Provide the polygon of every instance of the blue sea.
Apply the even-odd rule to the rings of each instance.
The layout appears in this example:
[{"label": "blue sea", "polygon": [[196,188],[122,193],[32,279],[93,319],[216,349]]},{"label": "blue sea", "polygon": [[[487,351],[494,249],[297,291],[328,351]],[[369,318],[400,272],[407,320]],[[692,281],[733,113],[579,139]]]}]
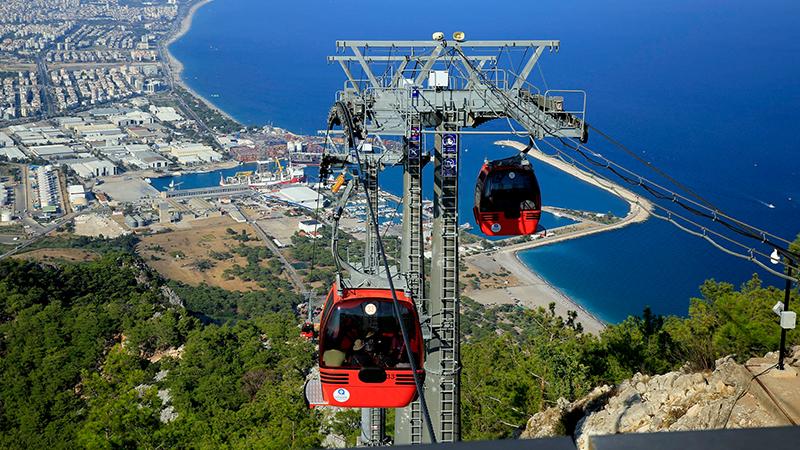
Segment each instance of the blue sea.
[{"label": "blue sea", "polygon": [[[327,65],[325,57],[334,53],[336,39],[429,39],[432,31],[465,31],[468,39],[561,39],[560,52],[544,54],[531,81],[561,89],[585,89],[588,94],[588,122],[613,136],[732,215],[791,240],[800,230],[800,141],[796,125],[800,102],[800,3],[795,0],[675,0],[665,1],[615,0],[600,2],[586,0],[491,3],[484,1],[439,2],[310,1],[216,0],[197,11],[191,31],[170,48],[185,65],[184,80],[244,124],[271,124],[306,134],[324,127],[326,114],[345,78],[338,65]],[[649,306],[657,313],[685,315],[690,297],[699,295],[698,287],[707,277],[739,284],[757,272],[768,283],[782,286],[777,278],[657,219],[643,224],[525,252],[523,261],[601,318],[614,323]],[[625,203],[542,164],[535,164],[546,204],[625,214]],[[491,146],[492,139],[471,137],[464,139],[461,172],[461,222],[471,221],[470,192],[479,168],[485,156],[500,157],[511,153]],[[589,145],[604,155],[646,173],[627,156],[592,135]],[[383,178],[388,189],[400,190],[391,171]]]}]

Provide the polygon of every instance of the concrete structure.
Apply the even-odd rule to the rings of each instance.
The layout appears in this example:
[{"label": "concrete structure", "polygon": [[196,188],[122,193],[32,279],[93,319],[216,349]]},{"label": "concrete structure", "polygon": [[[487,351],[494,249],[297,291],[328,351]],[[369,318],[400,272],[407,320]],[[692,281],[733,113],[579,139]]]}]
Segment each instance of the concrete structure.
[{"label": "concrete structure", "polygon": [[171,107],[158,107],[152,104],[149,108],[150,113],[156,116],[157,119],[162,122],[170,122],[183,120],[182,116],[176,112],[175,108]]},{"label": "concrete structure", "polygon": [[2,132],[0,132],[0,148],[5,147],[9,147],[14,145],[14,141],[6,133]]},{"label": "concrete structure", "polygon": [[321,224],[319,221],[312,219],[308,220],[304,220],[299,222],[298,226],[299,230],[309,236],[315,237],[319,236],[319,231]]},{"label": "concrete structure", "polygon": [[23,161],[28,159],[27,155],[20,150],[20,149],[15,146],[10,146],[6,147],[0,147],[0,156],[7,158],[10,161],[16,160]]},{"label": "concrete structure", "polygon": [[75,151],[70,146],[59,144],[52,145],[46,145],[30,147],[30,151],[34,156],[50,160],[51,159],[60,159],[75,156]]},{"label": "concrete structure", "polygon": [[96,158],[87,158],[86,160],[73,162],[69,163],[68,166],[77,173],[80,177],[88,179],[103,176],[115,175],[118,171],[116,166],[111,162],[100,160]]},{"label": "concrete structure", "polygon": [[36,175],[39,205],[42,210],[49,206],[58,206],[58,201],[57,178],[52,170],[51,166],[39,166],[36,170]]},{"label": "concrete structure", "polygon": [[177,159],[180,164],[189,165],[218,161],[222,160],[223,156],[206,145],[197,143],[181,143],[167,147],[167,152]]},{"label": "concrete structure", "polygon": [[180,217],[180,212],[172,210],[168,202],[163,202],[158,204],[159,218],[159,222],[163,224],[168,224],[174,221],[179,221],[181,216]]},{"label": "concrete structure", "polygon": [[222,206],[222,210],[227,214],[234,220],[239,223],[246,223],[247,219],[241,212],[237,206],[233,204],[226,204]]},{"label": "concrete structure", "polygon": [[208,197],[247,195],[253,192],[247,185],[236,185],[234,186],[224,186],[204,188],[191,189],[168,191],[162,191],[160,194],[162,199],[187,199],[195,197],[199,197],[203,198]]},{"label": "concrete structure", "polygon": [[311,209],[316,207],[319,194],[315,191],[305,186],[291,186],[280,190],[276,195],[277,197],[299,206]]},{"label": "concrete structure", "polygon": [[124,221],[127,226],[132,229],[143,227],[147,225],[147,220],[137,214],[132,215],[127,215],[124,217]]}]

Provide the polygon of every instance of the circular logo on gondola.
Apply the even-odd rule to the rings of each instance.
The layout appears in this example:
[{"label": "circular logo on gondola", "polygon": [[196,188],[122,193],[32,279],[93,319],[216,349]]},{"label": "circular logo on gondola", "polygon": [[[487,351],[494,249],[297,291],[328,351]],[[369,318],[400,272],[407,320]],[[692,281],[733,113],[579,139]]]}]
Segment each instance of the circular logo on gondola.
[{"label": "circular logo on gondola", "polygon": [[498,223],[493,223],[491,226],[491,231],[496,233],[500,231],[501,229],[501,225]]},{"label": "circular logo on gondola", "polygon": [[517,175],[513,172],[509,172],[508,177],[513,180],[516,176]]},{"label": "circular logo on gondola", "polygon": [[370,303],[366,305],[364,310],[367,315],[374,315],[377,311],[377,307],[374,303]]},{"label": "circular logo on gondola", "polygon": [[333,396],[336,401],[342,403],[344,403],[348,401],[350,397],[350,394],[348,390],[344,388],[339,388],[334,391]]}]

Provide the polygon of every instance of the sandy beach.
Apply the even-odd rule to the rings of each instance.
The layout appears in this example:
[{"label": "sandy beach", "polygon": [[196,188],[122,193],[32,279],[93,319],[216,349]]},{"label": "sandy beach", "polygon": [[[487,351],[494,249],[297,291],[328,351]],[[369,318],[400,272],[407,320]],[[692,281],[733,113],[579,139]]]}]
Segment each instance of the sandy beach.
[{"label": "sandy beach", "polygon": [[[624,200],[629,204],[629,210],[625,217],[613,224],[605,224],[587,221],[549,231],[547,237],[504,247],[493,253],[483,253],[467,257],[465,261],[470,269],[485,276],[491,276],[490,281],[476,289],[469,287],[463,293],[483,304],[511,304],[518,303],[529,308],[542,307],[547,308],[550,303],[556,303],[555,312],[564,318],[569,310],[578,311],[578,320],[583,326],[586,332],[597,334],[604,328],[605,324],[575,301],[527,267],[519,258],[520,251],[621,228],[635,223],[639,223],[648,219],[652,205],[649,201],[618,185],[595,177],[591,174],[580,170],[558,159],[533,149],[529,152],[530,156],[555,167],[583,181],[603,189]],[[494,143],[522,150],[527,146],[521,142],[507,140]],[[495,275],[505,271],[510,272],[510,276],[498,280]]]},{"label": "sandy beach", "polygon": [[467,264],[480,272],[488,274],[495,274],[507,271],[513,274],[506,279],[508,285],[500,287],[472,289],[468,288],[464,291],[465,295],[484,305],[518,304],[532,309],[538,307],[548,308],[549,303],[555,303],[555,313],[562,317],[566,317],[568,311],[572,310],[578,312],[577,320],[581,323],[586,333],[597,334],[604,329],[605,324],[583,308],[558,289],[529,269],[518,258],[516,252],[499,251],[493,254],[480,254],[468,257]]},{"label": "sandy beach", "polygon": [[200,0],[192,6],[181,21],[177,31],[166,40],[163,45],[163,54],[166,59],[166,64],[168,68],[172,82],[179,85],[210,108],[215,110],[229,119],[238,122],[234,117],[194,90],[183,80],[182,75],[184,68],[183,64],[170,52],[169,47],[175,42],[185,35],[191,28],[194,15],[199,9],[214,0]]}]

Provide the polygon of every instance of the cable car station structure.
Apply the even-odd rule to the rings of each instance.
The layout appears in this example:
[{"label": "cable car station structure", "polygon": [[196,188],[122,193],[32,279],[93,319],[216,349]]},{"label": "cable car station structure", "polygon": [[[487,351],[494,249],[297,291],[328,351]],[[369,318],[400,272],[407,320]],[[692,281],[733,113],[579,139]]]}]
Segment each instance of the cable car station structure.
[{"label": "cable car station structure", "polygon": [[[350,274],[340,273],[340,282],[353,286],[397,289],[413,300],[419,315],[425,341],[423,397],[397,411],[394,444],[460,441],[460,369],[458,194],[462,135],[488,132],[470,130],[495,119],[515,120],[524,130],[507,131],[537,139],[552,137],[586,139],[587,129],[584,122],[585,96],[582,91],[540,91],[526,81],[542,54],[559,50],[559,40],[464,41],[463,33],[456,33],[447,41],[442,33],[435,33],[431,41],[336,41],[337,54],[328,58],[330,63],[339,63],[347,78],[330,113],[328,131],[341,133],[343,144],[324,154],[325,164],[358,166],[360,179],[347,185],[335,222],[333,243],[334,257]],[[378,174],[382,165],[398,164],[403,166],[402,250],[399,271],[387,267],[377,224]],[[352,187],[359,182],[366,191],[370,215],[363,263],[355,267],[340,261],[337,248],[338,218]],[[430,289],[426,290],[422,212],[422,169],[429,160],[434,164]],[[385,445],[385,410],[378,408],[362,409],[362,445]],[[368,142],[378,136],[394,136],[402,138],[402,154],[389,157],[376,153]],[[523,61],[515,69],[502,57],[505,51],[524,52]],[[564,109],[564,95],[578,95],[581,108],[573,112]],[[425,154],[425,137],[434,136],[433,155]]]}]

